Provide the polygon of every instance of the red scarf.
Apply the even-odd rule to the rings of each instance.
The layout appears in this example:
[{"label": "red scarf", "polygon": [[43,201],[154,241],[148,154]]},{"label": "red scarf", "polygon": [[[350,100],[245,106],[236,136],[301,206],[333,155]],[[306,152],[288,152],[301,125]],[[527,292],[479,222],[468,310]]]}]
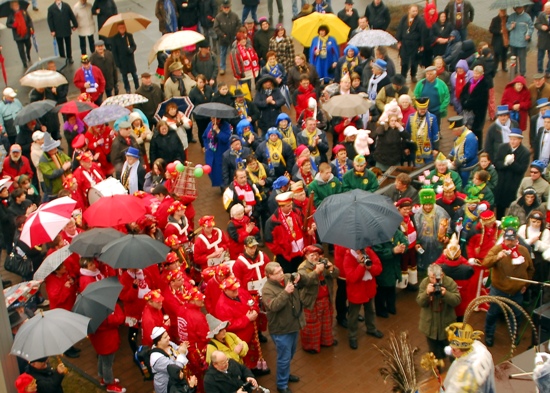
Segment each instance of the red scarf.
[{"label": "red scarf", "polygon": [[518,258],[518,257],[522,255],[520,254],[518,245],[512,248],[508,248],[503,242],[502,245],[502,249],[506,251],[507,250],[511,251],[511,254],[508,256],[512,259]]},{"label": "red scarf", "polygon": [[300,167],[300,173],[304,182],[304,183],[306,186],[310,184],[313,180],[313,176],[311,171],[310,170],[309,174],[304,174]]},{"label": "red scarf", "polygon": [[455,95],[457,99],[459,99],[462,91],[466,83],[466,73],[459,75],[458,72],[456,76],[456,80]]},{"label": "red scarf", "polygon": [[244,69],[242,71],[252,71],[255,77],[260,69],[259,67],[258,58],[253,48],[248,48],[241,45],[237,45],[237,49],[242,60]]},{"label": "red scarf", "polygon": [[16,32],[17,35],[22,38],[26,36],[28,31],[25,19],[22,10],[20,10],[15,13],[13,27],[15,28]]},{"label": "red scarf", "polygon": [[254,191],[248,182],[244,186],[240,186],[235,180],[234,182],[234,189],[238,196],[238,199],[242,201],[247,205],[254,206],[256,203],[254,192]]}]

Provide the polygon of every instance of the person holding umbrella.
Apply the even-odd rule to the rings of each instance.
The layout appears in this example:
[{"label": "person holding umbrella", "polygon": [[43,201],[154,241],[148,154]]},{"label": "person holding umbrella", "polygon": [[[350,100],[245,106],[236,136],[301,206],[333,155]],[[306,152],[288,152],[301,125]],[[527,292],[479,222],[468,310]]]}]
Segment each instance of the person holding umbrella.
[{"label": "person holding umbrella", "polygon": [[27,11],[21,9],[20,6],[19,1],[11,1],[10,4],[11,11],[7,19],[6,26],[12,30],[13,36],[18,48],[19,54],[25,69],[28,68],[28,65],[31,61],[30,52],[31,54],[31,37],[34,33],[33,21]]},{"label": "person holding umbrella", "polygon": [[[51,367],[48,361],[48,356],[31,361],[27,367],[26,371],[26,375],[30,375],[35,381],[34,385],[36,389],[35,392],[56,392],[63,393],[62,381],[68,372],[68,370],[63,363],[59,363],[55,369]],[[32,392],[32,390],[28,390],[27,391]]]},{"label": "person holding umbrella", "polygon": [[134,54],[137,48],[133,35],[127,32],[125,22],[120,22],[117,27],[118,32],[112,39],[112,46],[115,62],[121,73],[126,93],[131,94],[130,84],[128,78],[128,74],[130,73],[133,79],[136,91],[139,87],[139,79],[137,75],[137,70],[135,62]]},{"label": "person holding umbrella", "polygon": [[229,149],[229,142],[232,132],[232,126],[224,119],[211,117],[211,122],[209,123],[202,136],[205,155],[205,163],[213,169],[209,175],[213,187],[220,187],[220,191],[223,192],[222,164],[223,160],[223,153]]}]

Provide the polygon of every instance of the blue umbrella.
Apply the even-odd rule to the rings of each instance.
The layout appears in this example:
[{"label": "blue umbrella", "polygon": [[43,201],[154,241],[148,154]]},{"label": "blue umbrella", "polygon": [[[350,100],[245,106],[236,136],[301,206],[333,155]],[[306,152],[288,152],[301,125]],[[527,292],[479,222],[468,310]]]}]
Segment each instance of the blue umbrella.
[{"label": "blue umbrella", "polygon": [[104,106],[93,109],[84,119],[84,122],[89,126],[94,126],[114,121],[122,117],[130,114],[130,110],[126,108],[116,105],[110,105],[108,106]]},{"label": "blue umbrella", "polygon": [[55,36],[53,39],[54,52],[54,56],[59,56],[59,52],[57,42]]},{"label": "blue umbrella", "polygon": [[194,108],[194,106],[189,98],[190,97],[173,97],[159,104],[154,116],[159,122],[164,115],[166,111],[166,107],[169,103],[174,102],[178,106],[178,110],[182,112],[189,118]]},{"label": "blue umbrella", "polygon": [[35,34],[33,34],[31,35],[32,39],[33,45],[37,54],[39,53],[38,45],[37,42]]}]

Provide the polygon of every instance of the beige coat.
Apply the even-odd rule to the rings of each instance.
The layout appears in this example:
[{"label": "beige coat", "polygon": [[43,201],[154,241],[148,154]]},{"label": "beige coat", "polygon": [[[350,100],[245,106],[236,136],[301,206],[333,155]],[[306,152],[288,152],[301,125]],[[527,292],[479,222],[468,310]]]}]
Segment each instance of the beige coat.
[{"label": "beige coat", "polygon": [[92,5],[88,2],[83,4],[78,0],[73,7],[73,11],[78,23],[78,27],[76,31],[79,36],[89,36],[94,34],[96,30],[95,25],[92,14]]}]

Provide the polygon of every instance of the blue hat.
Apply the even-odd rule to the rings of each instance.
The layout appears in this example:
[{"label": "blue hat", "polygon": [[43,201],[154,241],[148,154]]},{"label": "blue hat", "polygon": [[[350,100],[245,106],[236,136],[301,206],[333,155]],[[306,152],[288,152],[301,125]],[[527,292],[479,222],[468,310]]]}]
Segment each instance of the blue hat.
[{"label": "blue hat", "polygon": [[274,127],[270,127],[267,131],[268,132],[266,134],[268,139],[272,134],[277,134],[281,140],[282,138],[283,140],[283,136],[282,134],[278,129]]},{"label": "blue hat", "polygon": [[139,149],[138,149],[134,147],[129,147],[125,154],[127,156],[133,157],[135,158],[139,158]]},{"label": "blue hat", "polygon": [[550,118],[550,110],[546,110],[542,115],[542,117],[543,119]]},{"label": "blue hat", "polygon": [[373,64],[373,66],[375,66],[385,71],[387,68],[387,62],[381,59],[377,59]]},{"label": "blue hat", "polygon": [[533,167],[540,171],[541,173],[544,172],[545,168],[545,165],[543,161],[539,160],[534,160],[530,165],[530,167]]},{"label": "blue hat", "polygon": [[281,176],[274,181],[272,186],[274,190],[277,189],[279,189],[289,184],[289,180],[288,178],[284,176]]},{"label": "blue hat", "polygon": [[512,128],[509,136],[512,137],[512,136],[517,137],[523,139],[524,137],[522,133],[522,130],[517,128]]},{"label": "blue hat", "polygon": [[497,110],[496,114],[497,116],[507,114],[509,114],[509,110],[508,105],[499,105],[498,107],[497,105]]},{"label": "blue hat", "polygon": [[541,98],[536,101],[536,107],[539,108],[539,109],[547,106],[550,105],[548,98]]}]

